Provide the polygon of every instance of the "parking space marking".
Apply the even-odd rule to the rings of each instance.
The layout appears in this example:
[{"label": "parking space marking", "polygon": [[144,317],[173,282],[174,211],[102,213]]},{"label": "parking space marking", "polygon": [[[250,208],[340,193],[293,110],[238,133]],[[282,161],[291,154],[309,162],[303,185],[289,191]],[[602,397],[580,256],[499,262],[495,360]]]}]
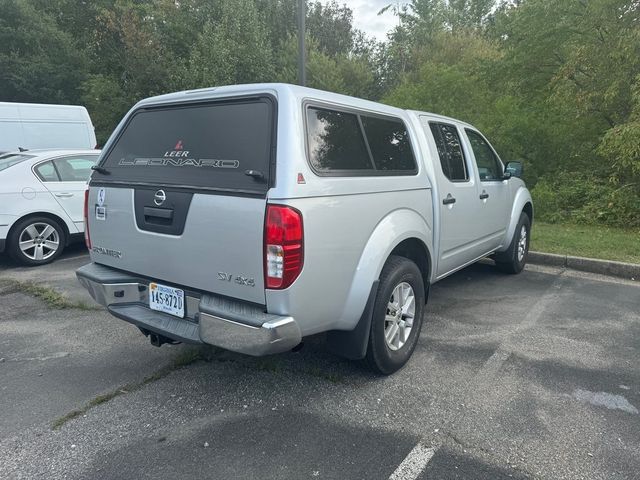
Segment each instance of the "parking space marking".
[{"label": "parking space marking", "polygon": [[420,441],[409,453],[402,462],[396,469],[389,478],[389,480],[415,480],[424,470],[429,462],[436,452],[435,448],[426,446]]},{"label": "parking space marking", "polygon": [[562,289],[567,280],[562,270],[556,277],[541,296],[522,319],[506,337],[502,341],[492,355],[485,363],[476,376],[475,385],[491,384],[492,379],[496,377],[504,364],[510,357],[512,353],[509,343],[511,337],[524,330],[532,328],[544,314],[548,307],[560,297]]}]

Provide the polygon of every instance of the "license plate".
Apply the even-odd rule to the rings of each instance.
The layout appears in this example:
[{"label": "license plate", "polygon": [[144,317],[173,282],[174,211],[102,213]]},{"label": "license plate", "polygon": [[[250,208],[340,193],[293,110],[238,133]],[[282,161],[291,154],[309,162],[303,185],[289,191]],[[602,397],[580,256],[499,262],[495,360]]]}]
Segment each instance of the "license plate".
[{"label": "license plate", "polygon": [[180,318],[184,318],[184,292],[183,290],[155,283],[150,283],[149,288],[149,307],[154,310],[170,314]]}]

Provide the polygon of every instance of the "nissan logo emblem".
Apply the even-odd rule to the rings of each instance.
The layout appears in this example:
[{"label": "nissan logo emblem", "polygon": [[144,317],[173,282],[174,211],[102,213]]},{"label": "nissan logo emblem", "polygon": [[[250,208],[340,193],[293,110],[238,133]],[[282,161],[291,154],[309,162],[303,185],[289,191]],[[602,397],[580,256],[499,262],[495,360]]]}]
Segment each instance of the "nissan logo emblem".
[{"label": "nissan logo emblem", "polygon": [[165,190],[159,190],[155,192],[154,197],[154,202],[157,206],[161,206],[165,201],[166,199],[166,195],[164,191]]}]

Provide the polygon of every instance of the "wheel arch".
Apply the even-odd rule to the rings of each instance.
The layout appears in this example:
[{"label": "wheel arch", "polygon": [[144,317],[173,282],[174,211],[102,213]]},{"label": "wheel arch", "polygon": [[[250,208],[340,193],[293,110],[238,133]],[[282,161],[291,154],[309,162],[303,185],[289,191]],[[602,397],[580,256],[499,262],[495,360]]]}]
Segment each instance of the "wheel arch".
[{"label": "wheel arch", "polygon": [[527,201],[529,202],[526,202],[523,208],[523,212],[527,214],[529,218],[531,225],[533,225],[534,218],[534,214],[533,205],[531,201]]},{"label": "wheel arch", "polygon": [[352,279],[347,302],[340,317],[335,323],[335,330],[330,331],[327,338],[330,348],[336,353],[351,359],[364,358],[368,339],[372,313],[382,269],[390,256],[397,255],[413,260],[421,271],[425,279],[425,290],[429,287],[433,264],[432,251],[432,229],[423,216],[414,210],[404,208],[390,212],[375,226],[362,252]]},{"label": "wheel arch", "polygon": [[415,237],[411,237],[401,241],[396,246],[389,255],[401,256],[410,260],[416,264],[421,272],[424,284],[425,294],[425,300],[428,295],[432,270],[432,262],[429,250],[423,241]]},{"label": "wheel arch", "polygon": [[348,304],[345,309],[342,318],[343,324],[347,324],[349,318],[357,317],[363,311],[373,283],[378,280],[385,264],[391,255],[399,255],[410,259],[416,263],[425,277],[425,286],[430,284],[433,263],[432,250],[432,242],[433,236],[431,227],[425,218],[416,211],[408,208],[403,208],[389,212],[375,227],[371,233],[367,242],[361,253],[351,284]]},{"label": "wheel arch", "polygon": [[31,212],[33,213],[26,214],[20,217],[13,223],[8,232],[7,237],[8,242],[14,233],[18,224],[25,220],[30,218],[43,217],[48,218],[52,220],[57,222],[62,227],[65,238],[65,247],[69,244],[71,238],[71,234],[68,226],[64,219],[57,215],[53,213],[49,212]]},{"label": "wheel arch", "polygon": [[509,223],[502,244],[504,245],[499,250],[499,252],[503,252],[507,250],[510,244],[520,217],[521,213],[525,212],[529,217],[532,225],[534,212],[532,197],[530,193],[526,187],[522,186],[517,191],[514,197],[510,214]]}]

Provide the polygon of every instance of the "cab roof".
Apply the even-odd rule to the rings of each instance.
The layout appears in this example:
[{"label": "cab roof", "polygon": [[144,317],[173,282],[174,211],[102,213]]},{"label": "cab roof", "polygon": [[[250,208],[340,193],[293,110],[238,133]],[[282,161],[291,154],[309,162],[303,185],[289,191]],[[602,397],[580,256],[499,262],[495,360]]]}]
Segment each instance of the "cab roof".
[{"label": "cab roof", "polygon": [[283,95],[291,95],[302,101],[309,99],[372,111],[383,112],[394,115],[402,116],[402,114],[425,115],[437,120],[456,123],[471,127],[468,123],[452,118],[424,111],[407,110],[381,103],[350,96],[297,85],[282,83],[258,83],[254,84],[245,84],[204,88],[171,93],[148,98],[140,101],[135,107],[141,107],[159,104],[176,103],[187,101],[213,99],[233,95],[271,93],[279,97]]}]

